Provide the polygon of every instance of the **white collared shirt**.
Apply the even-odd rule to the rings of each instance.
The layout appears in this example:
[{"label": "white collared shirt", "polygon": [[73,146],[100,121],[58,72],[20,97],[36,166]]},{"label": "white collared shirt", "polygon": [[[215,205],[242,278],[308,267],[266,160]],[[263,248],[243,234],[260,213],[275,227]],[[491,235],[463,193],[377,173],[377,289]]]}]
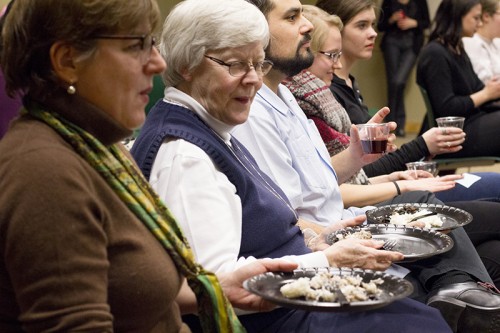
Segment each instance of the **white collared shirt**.
[{"label": "white collared shirt", "polygon": [[329,153],[316,127],[312,121],[307,119],[291,92],[284,86],[280,84],[277,95],[264,84],[258,92],[252,104],[249,119],[243,124],[236,126],[231,133],[252,153],[260,168],[277,183],[286,194],[292,205],[303,219],[325,226],[343,219],[350,218],[364,213],[365,209],[353,208],[345,211],[335,172],[331,164]]},{"label": "white collared shirt", "polygon": [[492,41],[487,41],[478,34],[477,33],[472,37],[464,37],[462,40],[467,54],[471,61],[473,68],[479,79],[485,83],[487,82],[496,76],[500,77],[500,38],[496,38]]}]

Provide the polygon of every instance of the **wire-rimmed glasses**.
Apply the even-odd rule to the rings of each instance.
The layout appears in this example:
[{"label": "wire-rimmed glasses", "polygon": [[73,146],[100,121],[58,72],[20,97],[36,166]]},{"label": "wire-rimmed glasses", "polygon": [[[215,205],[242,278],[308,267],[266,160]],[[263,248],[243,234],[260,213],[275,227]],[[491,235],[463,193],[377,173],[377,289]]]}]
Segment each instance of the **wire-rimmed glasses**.
[{"label": "wire-rimmed glasses", "polygon": [[245,62],[241,61],[236,61],[227,63],[219,59],[207,55],[203,55],[207,58],[211,60],[220,65],[228,67],[229,74],[235,77],[245,76],[252,68],[256,71],[257,75],[261,77],[266,75],[271,69],[273,65],[272,61],[268,60],[252,63]]},{"label": "wire-rimmed glasses", "polygon": [[339,60],[342,54],[342,51],[333,52],[317,51],[320,53],[326,56],[332,60],[335,63]]},{"label": "wire-rimmed glasses", "polygon": [[137,45],[133,45],[129,47],[132,52],[137,46],[138,56],[142,64],[146,64],[150,60],[153,47],[156,45],[156,37],[152,35],[148,34],[149,35],[97,35],[92,37],[92,39],[105,39],[128,40],[132,40],[136,39],[140,41]]}]

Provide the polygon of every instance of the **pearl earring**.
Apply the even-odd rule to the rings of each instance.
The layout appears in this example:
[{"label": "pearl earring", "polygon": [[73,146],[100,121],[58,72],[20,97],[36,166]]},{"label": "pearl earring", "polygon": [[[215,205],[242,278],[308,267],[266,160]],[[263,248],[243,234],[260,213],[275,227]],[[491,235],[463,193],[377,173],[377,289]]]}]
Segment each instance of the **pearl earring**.
[{"label": "pearl earring", "polygon": [[76,89],[72,84],[70,85],[69,85],[67,89],[67,93],[70,95],[72,95],[76,93]]}]

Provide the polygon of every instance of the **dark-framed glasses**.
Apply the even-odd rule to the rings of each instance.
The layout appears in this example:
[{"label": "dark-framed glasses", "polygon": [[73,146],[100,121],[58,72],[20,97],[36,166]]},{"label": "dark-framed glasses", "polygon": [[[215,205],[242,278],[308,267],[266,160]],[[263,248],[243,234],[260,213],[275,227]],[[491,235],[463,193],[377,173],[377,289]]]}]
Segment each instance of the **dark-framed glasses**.
[{"label": "dark-framed glasses", "polygon": [[219,59],[207,55],[203,55],[207,58],[211,60],[220,65],[228,67],[229,74],[235,77],[245,76],[253,67],[259,77],[265,76],[271,69],[273,65],[272,61],[268,60],[252,63],[245,62],[241,61],[236,61],[227,63]]},{"label": "dark-framed glasses", "polygon": [[317,51],[320,53],[328,57],[335,63],[339,60],[342,54],[342,51],[333,52]]},{"label": "dark-framed glasses", "polygon": [[92,39],[103,39],[126,40],[136,40],[140,41],[136,44],[126,47],[132,52],[136,51],[139,58],[142,64],[146,64],[150,60],[153,47],[156,45],[156,37],[152,35],[148,34],[149,35],[97,35],[92,37]]}]

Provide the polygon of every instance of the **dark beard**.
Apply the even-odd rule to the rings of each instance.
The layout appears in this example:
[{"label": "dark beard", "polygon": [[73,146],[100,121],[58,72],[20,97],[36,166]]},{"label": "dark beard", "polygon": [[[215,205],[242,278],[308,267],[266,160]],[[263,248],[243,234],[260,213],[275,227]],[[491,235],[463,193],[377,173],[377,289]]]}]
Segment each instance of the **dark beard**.
[{"label": "dark beard", "polygon": [[[266,59],[273,61],[273,70],[278,70],[283,73],[288,77],[294,76],[312,65],[314,61],[314,56],[309,48],[307,51],[307,55],[301,56],[300,53],[300,49],[304,43],[301,43],[298,47],[295,56],[292,58],[279,58],[274,56],[268,52],[271,47],[270,43],[266,51]],[[304,39],[309,40],[307,37]]]},{"label": "dark beard", "polygon": [[308,53],[308,57],[302,57],[298,56],[294,58],[290,59],[278,58],[270,57],[266,57],[273,62],[273,69],[278,70],[283,73],[288,77],[294,76],[312,65],[314,60],[314,57],[312,53]]}]

